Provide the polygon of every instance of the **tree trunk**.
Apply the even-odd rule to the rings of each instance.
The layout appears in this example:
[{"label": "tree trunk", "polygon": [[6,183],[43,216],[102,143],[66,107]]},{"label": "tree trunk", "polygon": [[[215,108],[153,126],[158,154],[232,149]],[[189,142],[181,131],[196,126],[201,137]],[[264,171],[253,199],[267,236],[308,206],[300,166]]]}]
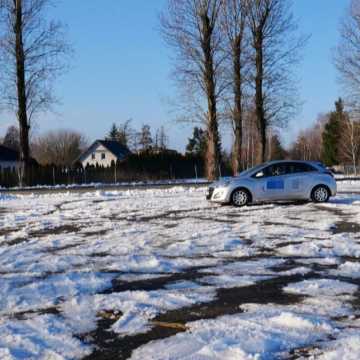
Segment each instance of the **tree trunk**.
[{"label": "tree trunk", "polygon": [[256,36],[255,48],[256,52],[256,66],[255,89],[255,100],[256,112],[257,124],[260,136],[260,161],[265,163],[266,155],[266,130],[267,126],[266,122],[264,106],[263,83],[264,70],[263,65],[263,41],[262,34],[259,32]]},{"label": "tree trunk", "polygon": [[17,115],[19,123],[20,135],[20,160],[21,164],[20,175],[20,186],[24,186],[28,178],[28,171],[30,154],[29,147],[29,131],[30,127],[28,123],[27,110],[26,90],[25,69],[25,59],[23,43],[23,25],[22,4],[22,0],[15,0],[15,6],[16,20],[14,26],[14,31],[16,39],[15,43],[16,61],[17,96],[18,104],[18,110]]},{"label": "tree trunk", "polygon": [[242,104],[242,78],[241,55],[241,45],[242,35],[240,35],[233,41],[233,59],[234,93],[234,106],[233,115],[234,137],[234,142],[232,158],[232,165],[233,175],[237,174],[241,171],[242,151],[242,117],[243,113]]},{"label": "tree trunk", "polygon": [[212,39],[213,28],[211,27],[209,17],[205,14],[201,16],[203,30],[202,49],[204,56],[204,80],[208,106],[207,123],[207,129],[208,137],[207,141],[206,164],[207,179],[212,180],[217,179],[219,175],[220,155],[220,142],[217,117],[216,90],[215,92],[215,77],[213,60],[212,45],[211,39]]}]

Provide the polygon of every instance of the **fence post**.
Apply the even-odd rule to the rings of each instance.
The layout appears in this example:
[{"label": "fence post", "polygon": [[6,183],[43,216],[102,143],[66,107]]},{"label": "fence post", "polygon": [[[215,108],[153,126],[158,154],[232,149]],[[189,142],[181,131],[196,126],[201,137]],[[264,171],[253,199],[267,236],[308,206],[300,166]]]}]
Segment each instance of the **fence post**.
[{"label": "fence post", "polygon": [[115,162],[114,171],[114,175],[115,185],[117,182],[117,162]]},{"label": "fence post", "polygon": [[198,174],[197,170],[197,166],[195,163],[194,167],[195,171],[196,183],[198,180]]},{"label": "fence post", "polygon": [[56,184],[55,173],[55,168],[53,165],[52,171],[53,169],[52,173],[53,177],[53,186],[57,185]]}]

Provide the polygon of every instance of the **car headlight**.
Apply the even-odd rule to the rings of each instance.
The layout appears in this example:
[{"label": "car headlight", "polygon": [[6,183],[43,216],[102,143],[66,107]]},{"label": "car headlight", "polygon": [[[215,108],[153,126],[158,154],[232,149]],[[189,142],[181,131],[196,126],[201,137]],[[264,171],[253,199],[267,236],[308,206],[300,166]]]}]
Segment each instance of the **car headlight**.
[{"label": "car headlight", "polygon": [[230,186],[231,180],[221,180],[223,181],[218,181],[220,182],[216,183],[215,187],[218,188],[227,187],[229,184]]}]

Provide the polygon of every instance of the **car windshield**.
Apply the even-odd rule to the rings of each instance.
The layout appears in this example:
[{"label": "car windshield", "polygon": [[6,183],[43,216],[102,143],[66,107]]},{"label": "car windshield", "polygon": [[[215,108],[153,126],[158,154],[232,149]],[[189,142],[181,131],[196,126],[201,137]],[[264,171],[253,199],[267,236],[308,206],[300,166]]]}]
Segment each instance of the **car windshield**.
[{"label": "car windshield", "polygon": [[265,164],[261,164],[246,170],[238,174],[238,176],[244,176],[248,175],[253,172],[257,170],[259,170],[264,167]]}]

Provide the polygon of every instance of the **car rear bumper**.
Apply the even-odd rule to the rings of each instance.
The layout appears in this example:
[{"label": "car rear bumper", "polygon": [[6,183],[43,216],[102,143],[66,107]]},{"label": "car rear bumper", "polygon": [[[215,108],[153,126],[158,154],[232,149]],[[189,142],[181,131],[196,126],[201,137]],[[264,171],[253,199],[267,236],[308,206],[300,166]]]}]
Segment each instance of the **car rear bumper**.
[{"label": "car rear bumper", "polygon": [[334,180],[332,184],[330,184],[330,186],[331,196],[334,197],[337,195],[337,184],[335,180]]}]

